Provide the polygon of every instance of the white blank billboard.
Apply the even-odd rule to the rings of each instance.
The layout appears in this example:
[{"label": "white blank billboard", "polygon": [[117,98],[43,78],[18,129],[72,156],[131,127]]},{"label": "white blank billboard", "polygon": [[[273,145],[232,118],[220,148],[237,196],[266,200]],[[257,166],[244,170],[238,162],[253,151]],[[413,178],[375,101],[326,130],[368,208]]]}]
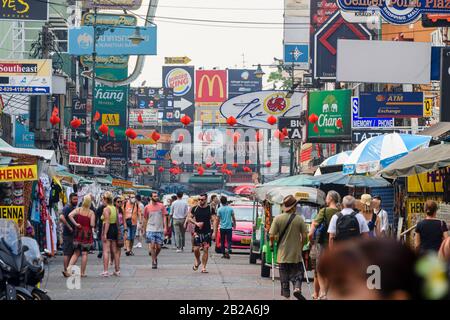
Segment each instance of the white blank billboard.
[{"label": "white blank billboard", "polygon": [[431,43],[395,41],[375,41],[339,39],[337,49],[337,81],[342,82],[386,83],[399,84],[430,84],[431,59]]},{"label": "white blank billboard", "polygon": [[310,20],[309,15],[305,16],[284,16],[284,43],[309,43],[310,39]]}]

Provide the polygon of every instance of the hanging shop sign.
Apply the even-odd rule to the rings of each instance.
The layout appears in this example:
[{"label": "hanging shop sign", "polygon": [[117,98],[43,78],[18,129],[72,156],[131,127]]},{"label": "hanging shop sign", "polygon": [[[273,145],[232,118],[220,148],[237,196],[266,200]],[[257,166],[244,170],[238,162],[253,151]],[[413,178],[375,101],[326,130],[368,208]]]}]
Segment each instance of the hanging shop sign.
[{"label": "hanging shop sign", "polygon": [[432,117],[433,115],[433,98],[425,98],[424,103],[424,109],[423,113],[424,117]]},{"label": "hanging shop sign", "polygon": [[423,117],[424,107],[424,97],[423,92],[404,92],[400,93],[386,92],[379,92],[377,93],[360,93],[359,102],[360,102],[359,115],[363,117],[385,117],[387,116],[395,118],[414,118]]},{"label": "hanging shop sign", "polygon": [[47,95],[52,93],[52,59],[25,59],[23,60],[0,60],[0,93],[20,94],[27,95]]},{"label": "hanging shop sign", "polygon": [[284,62],[289,65],[290,64],[294,64],[296,69],[300,69],[309,70],[309,46],[308,42],[303,44],[284,44]]},{"label": "hanging shop sign", "polygon": [[165,64],[187,64],[192,61],[191,60],[189,57],[185,56],[183,57],[165,57]]},{"label": "hanging shop sign", "polygon": [[14,146],[20,148],[35,148],[34,141],[35,143],[35,136],[34,132],[29,132],[29,114],[22,114],[17,116],[15,122],[14,121],[15,127]]},{"label": "hanging shop sign", "polygon": [[25,217],[24,212],[24,206],[0,206],[0,219],[7,219],[15,221],[17,223],[19,223],[19,221],[24,221]]},{"label": "hanging shop sign", "polygon": [[88,1],[83,1],[85,5],[85,8],[98,8],[105,9],[126,10],[136,10],[140,8],[142,3],[142,0],[86,0]]},{"label": "hanging shop sign", "polygon": [[[129,109],[129,126],[135,128],[155,127],[158,123],[158,110],[156,109]],[[138,121],[139,117],[140,115],[142,119],[142,123]]]},{"label": "hanging shop sign", "polygon": [[352,97],[352,128],[392,128],[396,125],[393,118],[364,118],[359,116],[359,97]]},{"label": "hanging shop sign", "polygon": [[101,13],[97,13],[96,18],[94,13],[85,13],[82,18],[82,25],[89,26],[95,25],[94,24],[98,25],[117,26],[135,26],[137,23],[137,17],[132,15],[126,14],[117,14]]},{"label": "hanging shop sign", "polygon": [[262,91],[250,93],[238,96],[231,99],[222,104],[220,108],[220,112],[224,120],[231,116],[235,117],[238,124],[249,127],[265,129],[271,129],[274,127],[267,123],[267,118],[271,115],[278,117],[299,117],[301,110],[301,103],[304,93],[300,92],[296,92],[289,98],[287,97],[288,93],[287,91],[275,91]]},{"label": "hanging shop sign", "polygon": [[132,181],[117,179],[112,179],[112,186],[120,187],[125,188],[131,188],[133,187],[133,183]]},{"label": "hanging shop sign", "polygon": [[29,181],[33,181],[38,180],[37,165],[28,165],[26,166],[16,166],[0,167],[0,182],[8,182]]},{"label": "hanging shop sign", "polygon": [[308,108],[308,123],[307,138],[308,142],[336,142],[351,141],[351,117],[350,112],[351,90],[335,90],[333,91],[312,91],[308,93],[308,99],[309,103]]},{"label": "hanging shop sign", "polygon": [[196,75],[195,79],[196,87],[195,85],[196,90],[195,101],[196,105],[201,106],[214,106],[219,107],[222,103],[226,101],[228,96],[227,89],[227,70],[196,70]]},{"label": "hanging shop sign", "polygon": [[[95,49],[98,56],[123,55],[157,55],[157,26],[137,27],[129,27],[121,26],[119,27],[110,27],[103,31],[95,42]],[[94,51],[94,27],[90,26],[82,26],[75,28],[69,28],[69,42],[68,53],[71,55],[91,55]],[[135,37],[140,37],[142,41],[138,43],[132,39]]]},{"label": "hanging shop sign", "polygon": [[45,0],[38,1],[36,0],[2,0],[0,4],[0,20],[30,21],[48,21],[49,13],[49,2]]},{"label": "hanging shop sign", "polygon": [[342,10],[349,11],[377,11],[380,13],[384,20],[392,24],[396,24],[400,25],[413,23],[420,18],[422,14],[427,13],[446,14],[450,14],[450,7],[448,1],[440,0],[396,0],[386,1],[374,0],[370,1],[364,0],[338,0],[337,3]]},{"label": "hanging shop sign", "polygon": [[[407,178],[408,192],[415,193],[419,193],[423,192],[432,193],[436,192],[439,193],[443,193],[444,191],[443,181],[444,181],[443,172],[437,171],[432,172],[424,173],[415,176],[411,176]],[[450,172],[450,167],[446,169],[449,174]]]},{"label": "hanging shop sign", "polygon": [[174,98],[174,108],[181,108],[182,116],[187,115],[193,119],[195,115],[194,103],[195,99],[194,92],[194,76],[195,72],[193,66],[163,66],[162,71],[162,76],[164,87],[173,89]]},{"label": "hanging shop sign", "polygon": [[255,70],[243,69],[228,69],[228,95],[229,99],[243,94],[260,91],[262,90],[262,79],[255,76]]},{"label": "hanging shop sign", "polygon": [[104,168],[106,165],[106,158],[94,157],[87,156],[69,155],[69,165],[80,166],[87,167],[91,167]]},{"label": "hanging shop sign", "polygon": [[288,137],[287,138],[291,140],[298,140],[302,139],[302,127],[303,129],[302,122],[300,118],[300,117],[282,117],[278,118],[278,129],[281,130],[285,128],[286,128],[288,133]]}]

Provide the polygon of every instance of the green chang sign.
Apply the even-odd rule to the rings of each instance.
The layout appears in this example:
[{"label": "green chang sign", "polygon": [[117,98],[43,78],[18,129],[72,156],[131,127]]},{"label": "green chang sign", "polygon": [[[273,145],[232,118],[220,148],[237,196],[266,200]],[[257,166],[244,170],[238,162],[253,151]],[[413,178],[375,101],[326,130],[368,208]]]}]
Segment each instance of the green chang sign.
[{"label": "green chang sign", "polygon": [[336,90],[334,91],[321,91],[309,92],[308,97],[309,104],[308,107],[308,142],[336,142],[351,141],[351,90]]}]

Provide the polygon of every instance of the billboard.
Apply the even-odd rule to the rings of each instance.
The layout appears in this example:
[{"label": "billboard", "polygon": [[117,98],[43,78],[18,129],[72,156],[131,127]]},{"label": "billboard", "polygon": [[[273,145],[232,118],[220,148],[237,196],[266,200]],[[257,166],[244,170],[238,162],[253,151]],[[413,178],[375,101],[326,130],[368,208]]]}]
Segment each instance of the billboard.
[{"label": "billboard", "polygon": [[73,98],[72,101],[72,116],[77,118],[81,120],[81,125],[77,130],[78,132],[82,132],[88,134],[87,129],[89,126],[90,128],[90,123],[88,123],[88,113],[90,114],[92,110],[88,110],[88,104],[86,103],[86,99]]},{"label": "billboard", "polygon": [[22,60],[0,60],[0,94],[5,93],[29,95],[47,95],[52,93],[52,59],[43,59],[39,60],[35,59],[24,59]]},{"label": "billboard", "polygon": [[228,97],[231,98],[235,97],[239,95],[262,90],[262,79],[255,76],[255,70],[243,69],[228,69]]},{"label": "billboard", "polygon": [[281,130],[286,127],[288,133],[288,137],[287,138],[291,140],[298,140],[302,139],[302,121],[300,117],[280,117],[278,120],[278,129]]},{"label": "billboard", "polygon": [[[95,43],[96,52],[98,56],[123,55],[157,55],[157,26],[139,27],[127,27],[121,26],[119,27],[111,27],[105,30]],[[94,50],[94,28],[91,26],[81,26],[81,27],[69,29],[69,40],[68,53],[71,55],[91,55]],[[138,30],[143,41],[139,43],[135,43],[130,39]]]},{"label": "billboard", "polygon": [[407,180],[408,192],[414,193],[431,192],[444,192],[444,188],[443,184],[444,178],[444,174],[442,173],[450,172],[450,168],[448,168],[443,170],[443,172],[435,171],[434,172],[422,173],[421,174],[408,177]]},{"label": "billboard", "polygon": [[73,155],[69,155],[69,165],[78,166],[89,167],[104,168],[106,165],[106,158],[95,157],[85,156]]},{"label": "billboard", "polygon": [[311,0],[284,0],[285,15],[288,16],[293,16],[304,17],[309,15],[309,11],[310,5]]},{"label": "billboard", "polygon": [[16,0],[18,1],[10,0],[2,0],[0,7],[0,20],[30,21],[48,21],[49,13],[49,2],[45,0]]},{"label": "billboard", "polygon": [[194,94],[194,66],[163,66],[162,71],[163,82],[163,86],[167,88],[172,88],[175,99],[174,100],[174,108],[180,108],[182,113],[188,115],[193,120],[195,115],[194,104],[195,99]]},{"label": "billboard", "polygon": [[105,9],[126,10],[135,10],[139,9],[142,3],[142,0],[86,0],[88,1],[83,1],[85,5],[85,8],[98,8]]},{"label": "billboard", "polygon": [[[157,125],[158,123],[158,110],[156,109],[129,109],[129,126],[133,128],[140,128],[153,127]],[[139,115],[141,115],[142,119],[143,122],[141,124],[138,120]]]},{"label": "billboard", "polygon": [[35,147],[34,143],[35,139],[34,133],[29,131],[29,114],[22,114],[17,116],[15,122],[14,121],[15,127],[14,146],[20,148],[33,148]]},{"label": "billboard", "polygon": [[195,97],[195,101],[196,105],[201,106],[219,106],[226,101],[228,96],[227,91],[227,70],[196,70],[196,74],[195,81],[196,84],[195,89],[196,94]]},{"label": "billboard", "polygon": [[403,92],[399,93],[391,92],[372,92],[368,93],[360,93],[359,102],[360,102],[359,115],[365,117],[373,117],[373,118],[389,116],[395,118],[412,118],[423,117],[424,107],[424,96],[423,92]]},{"label": "billboard", "polygon": [[220,113],[225,119],[231,116],[235,117],[237,121],[237,124],[244,126],[265,129],[271,129],[274,127],[267,123],[267,118],[271,115],[278,117],[299,117],[301,112],[301,103],[304,93],[300,92],[295,92],[290,99],[287,97],[288,91],[279,91],[269,90],[250,93],[238,96],[228,100],[220,106]]},{"label": "billboard", "polygon": [[360,117],[359,114],[360,105],[359,102],[359,97],[352,97],[352,128],[391,128],[395,126],[394,118],[368,118]]},{"label": "billboard", "polygon": [[284,62],[287,64],[295,64],[295,69],[302,69],[309,70],[309,43],[305,43],[303,44],[284,44]]},{"label": "billboard", "polygon": [[337,142],[350,141],[351,137],[351,116],[350,112],[351,94],[351,90],[335,90],[333,91],[312,91],[308,93],[308,121],[307,138],[308,142]]},{"label": "billboard", "polygon": [[[419,42],[397,41],[360,41],[341,39],[338,42],[337,69],[337,81],[348,82],[379,83],[402,84],[429,84],[431,73],[431,43]],[[367,53],[370,53],[370,57],[378,57],[376,58],[368,58]]]},{"label": "billboard", "polygon": [[310,35],[309,30],[309,22],[310,24],[309,12],[308,15],[302,16],[289,16],[285,15],[284,18],[284,43],[308,43]]}]

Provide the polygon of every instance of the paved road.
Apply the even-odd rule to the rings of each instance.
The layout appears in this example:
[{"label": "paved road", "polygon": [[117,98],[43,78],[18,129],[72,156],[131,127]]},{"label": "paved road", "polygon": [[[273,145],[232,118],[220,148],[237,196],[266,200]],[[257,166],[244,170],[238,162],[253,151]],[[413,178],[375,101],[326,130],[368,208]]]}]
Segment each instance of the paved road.
[{"label": "paved road", "polygon": [[[101,261],[96,254],[89,254],[87,272],[88,278],[81,278],[81,289],[68,289],[66,283],[67,279],[62,276],[62,257],[58,256],[51,259],[49,264],[50,272],[49,278],[45,277],[42,286],[47,289],[52,299],[64,300],[69,299],[104,299],[108,300],[145,299],[169,299],[173,300],[192,299],[202,299],[225,300],[232,299],[271,300],[273,293],[271,278],[260,278],[260,265],[249,265],[247,254],[232,254],[230,260],[221,259],[221,255],[212,253],[208,265],[208,274],[192,271],[193,259],[193,253],[189,252],[177,253],[173,248],[163,249],[158,259],[159,265],[157,270],[151,269],[151,262],[146,249],[135,249],[135,256],[128,257],[122,254],[121,265],[121,277],[102,278],[99,274],[103,271]],[[275,300],[285,300],[280,295],[280,284],[276,280],[275,287]],[[309,293],[305,282],[303,291],[306,297]]]}]

